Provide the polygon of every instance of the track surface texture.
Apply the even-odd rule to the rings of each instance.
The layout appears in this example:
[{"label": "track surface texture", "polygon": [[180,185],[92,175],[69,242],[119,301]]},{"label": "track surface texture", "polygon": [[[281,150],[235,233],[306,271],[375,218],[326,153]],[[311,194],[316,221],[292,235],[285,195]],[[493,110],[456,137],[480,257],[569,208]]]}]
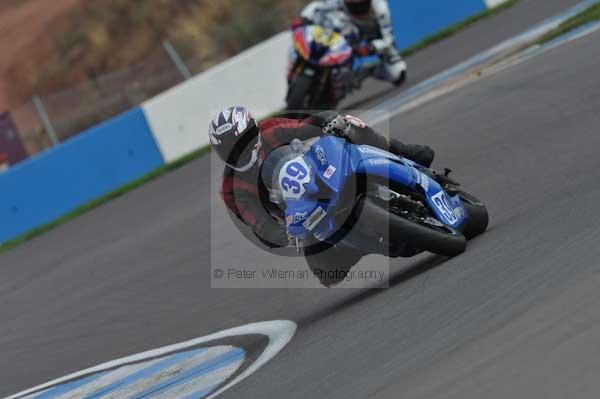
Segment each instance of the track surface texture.
[{"label": "track surface texture", "polygon": [[561,12],[574,5],[579,4],[580,0],[521,0],[516,6],[503,11],[499,14],[475,24],[451,37],[420,51],[408,59],[408,79],[405,85],[399,89],[392,89],[388,83],[373,81],[369,82],[362,90],[346,100],[341,105],[346,108],[363,109],[377,108],[377,103],[394,96],[399,92],[419,83],[434,75],[463,61],[474,55],[526,30],[536,23]]},{"label": "track surface texture", "polygon": [[[258,373],[222,397],[227,398],[399,398],[597,397],[600,347],[599,270],[600,219],[596,209],[600,200],[599,149],[600,66],[599,34],[594,34],[476,83],[392,120],[396,138],[433,145],[439,155],[434,166],[454,168],[456,178],[488,204],[492,220],[489,232],[469,245],[467,253],[451,260],[433,256],[395,262],[389,290],[219,290],[210,288],[209,190],[209,158],[203,158],[188,165],[0,257],[0,397],[69,373],[120,357],[201,336],[230,327],[261,320],[286,319],[298,322],[299,330],[289,346]],[[575,3],[571,1],[523,1],[520,5],[414,57],[411,63],[415,72],[453,64]],[[234,241],[223,249],[243,258]],[[511,18],[520,20],[512,33]],[[496,38],[487,44],[486,34]]]}]

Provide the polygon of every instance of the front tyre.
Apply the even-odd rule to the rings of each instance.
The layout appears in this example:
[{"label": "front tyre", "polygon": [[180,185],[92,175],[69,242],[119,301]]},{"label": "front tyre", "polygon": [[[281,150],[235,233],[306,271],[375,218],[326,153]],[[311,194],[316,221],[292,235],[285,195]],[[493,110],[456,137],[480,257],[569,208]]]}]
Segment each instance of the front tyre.
[{"label": "front tyre", "polygon": [[470,240],[484,233],[488,227],[489,219],[488,211],[483,203],[475,197],[460,190],[457,192],[466,211],[468,216],[466,223],[463,229],[463,233],[468,240]]},{"label": "front tyre", "polygon": [[364,197],[362,207],[361,218],[368,223],[369,228],[380,235],[379,239],[388,241],[392,244],[397,243],[405,243],[415,248],[419,248],[437,254],[447,256],[457,256],[466,250],[467,241],[465,236],[456,230],[437,222],[432,218],[426,219],[398,214],[391,209],[368,197]]}]

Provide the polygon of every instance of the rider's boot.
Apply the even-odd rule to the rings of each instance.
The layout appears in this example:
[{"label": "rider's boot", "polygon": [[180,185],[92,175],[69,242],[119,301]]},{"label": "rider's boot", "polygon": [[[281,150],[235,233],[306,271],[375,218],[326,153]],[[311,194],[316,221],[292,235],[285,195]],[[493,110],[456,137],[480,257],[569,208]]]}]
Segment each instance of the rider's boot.
[{"label": "rider's boot", "polygon": [[428,168],[431,166],[435,157],[435,153],[433,149],[429,146],[417,145],[408,145],[401,142],[395,139],[391,138],[390,141],[390,152],[395,154],[409,159],[419,164]]},{"label": "rider's boot", "polygon": [[380,69],[376,74],[377,78],[388,81],[398,86],[402,85],[405,82],[407,74],[407,64],[401,56],[398,50],[394,47],[389,47],[381,56],[384,63]]}]

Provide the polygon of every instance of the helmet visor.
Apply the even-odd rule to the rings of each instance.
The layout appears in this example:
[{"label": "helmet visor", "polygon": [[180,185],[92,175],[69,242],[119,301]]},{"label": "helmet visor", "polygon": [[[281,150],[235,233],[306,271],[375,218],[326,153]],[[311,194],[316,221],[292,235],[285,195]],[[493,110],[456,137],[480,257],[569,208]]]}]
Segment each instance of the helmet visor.
[{"label": "helmet visor", "polygon": [[258,128],[256,128],[257,133],[251,142],[239,149],[239,154],[235,163],[228,163],[228,166],[236,171],[241,172],[245,172],[251,169],[256,163],[258,159],[259,152],[262,146],[261,137],[258,132]]}]

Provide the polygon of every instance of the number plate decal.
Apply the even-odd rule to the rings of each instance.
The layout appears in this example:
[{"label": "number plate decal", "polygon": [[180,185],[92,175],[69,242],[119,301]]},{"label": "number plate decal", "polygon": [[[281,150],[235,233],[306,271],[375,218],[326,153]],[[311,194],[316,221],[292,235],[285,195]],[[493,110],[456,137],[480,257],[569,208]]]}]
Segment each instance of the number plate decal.
[{"label": "number plate decal", "polygon": [[287,162],[280,171],[279,178],[279,182],[283,195],[284,199],[300,199],[306,191],[305,185],[309,183],[311,179],[310,172],[310,167],[302,157],[298,157]]},{"label": "number plate decal", "polygon": [[443,190],[432,196],[432,200],[434,204],[449,224],[452,225],[456,224],[460,220],[456,216],[453,208],[450,204],[447,196]]}]

